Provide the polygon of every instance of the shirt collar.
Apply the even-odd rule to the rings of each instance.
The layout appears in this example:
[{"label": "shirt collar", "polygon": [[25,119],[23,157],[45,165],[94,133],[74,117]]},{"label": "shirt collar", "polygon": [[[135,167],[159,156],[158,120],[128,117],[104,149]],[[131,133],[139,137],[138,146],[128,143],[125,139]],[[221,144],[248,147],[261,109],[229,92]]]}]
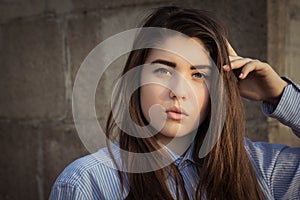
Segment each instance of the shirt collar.
[{"label": "shirt collar", "polygon": [[174,152],[166,146],[164,146],[164,148],[174,162],[177,166],[181,164],[182,162],[186,161],[190,161],[194,163],[195,163],[195,161],[193,157],[193,153],[195,149],[195,142],[193,142],[187,150],[186,153],[182,156],[179,155]]}]

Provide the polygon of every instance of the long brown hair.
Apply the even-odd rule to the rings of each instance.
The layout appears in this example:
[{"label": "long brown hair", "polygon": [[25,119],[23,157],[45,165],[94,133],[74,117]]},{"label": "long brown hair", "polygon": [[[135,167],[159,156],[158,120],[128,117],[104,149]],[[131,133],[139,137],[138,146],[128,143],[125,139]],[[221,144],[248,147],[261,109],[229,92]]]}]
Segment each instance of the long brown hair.
[{"label": "long brown hair", "polygon": [[[233,72],[223,72],[222,66],[229,63],[229,55],[227,47],[225,31],[207,12],[189,8],[169,7],[162,7],[153,12],[146,20],[143,27],[159,27],[174,30],[182,33],[190,37],[194,37],[198,38],[203,42],[211,57],[218,69],[222,82],[222,86],[216,84],[215,86],[224,88],[225,94],[225,100],[220,99],[217,101],[225,101],[225,121],[218,140],[210,153],[202,159],[197,158],[204,137],[207,132],[210,121],[213,120],[211,115],[199,126],[197,134],[195,138],[196,147],[193,155],[199,166],[198,168],[199,181],[194,196],[195,199],[200,199],[204,196],[208,199],[263,199],[263,195],[257,179],[256,174],[244,146],[245,121],[244,117],[243,108],[238,89],[236,78]],[[144,173],[127,173],[130,188],[127,199],[174,199],[165,181],[166,174],[172,173],[175,179],[177,199],[188,199],[183,180],[176,166],[173,163],[168,166],[158,170]],[[147,153],[155,150],[160,147],[154,137],[144,138],[135,137],[118,128],[111,112],[108,119],[106,130],[107,138],[112,139],[118,139],[120,148],[130,152]],[[141,110],[139,90],[138,88],[131,97],[129,108],[130,115],[133,121],[140,125],[145,126],[147,122]],[[122,75],[135,67],[144,64],[147,57],[151,49],[139,49],[131,52],[127,60]],[[121,157],[128,168],[134,161],[134,157]],[[123,173],[119,172],[120,181],[123,187]],[[138,35],[136,41],[143,40],[142,36]],[[139,79],[139,74],[137,73],[135,78]]]}]

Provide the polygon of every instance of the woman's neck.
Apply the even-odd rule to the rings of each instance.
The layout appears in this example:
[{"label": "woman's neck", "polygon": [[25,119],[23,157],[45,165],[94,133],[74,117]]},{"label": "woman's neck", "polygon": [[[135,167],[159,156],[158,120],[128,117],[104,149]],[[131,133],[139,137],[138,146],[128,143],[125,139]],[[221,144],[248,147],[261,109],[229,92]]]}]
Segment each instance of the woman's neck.
[{"label": "woman's neck", "polygon": [[159,143],[162,145],[166,146],[169,149],[176,154],[180,156],[183,156],[187,150],[193,142],[196,135],[196,131],[180,137],[168,137],[161,134],[157,134],[157,138]]}]

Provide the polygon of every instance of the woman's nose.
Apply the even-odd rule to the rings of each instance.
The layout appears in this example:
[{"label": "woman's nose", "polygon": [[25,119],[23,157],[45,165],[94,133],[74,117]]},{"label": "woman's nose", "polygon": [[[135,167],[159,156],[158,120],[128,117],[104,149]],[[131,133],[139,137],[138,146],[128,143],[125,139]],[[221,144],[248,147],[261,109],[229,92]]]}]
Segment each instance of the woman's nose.
[{"label": "woman's nose", "polygon": [[190,88],[187,81],[182,75],[178,74],[174,76],[170,82],[169,90],[170,90],[169,94],[170,98],[174,99],[175,98],[185,100],[187,99]]}]

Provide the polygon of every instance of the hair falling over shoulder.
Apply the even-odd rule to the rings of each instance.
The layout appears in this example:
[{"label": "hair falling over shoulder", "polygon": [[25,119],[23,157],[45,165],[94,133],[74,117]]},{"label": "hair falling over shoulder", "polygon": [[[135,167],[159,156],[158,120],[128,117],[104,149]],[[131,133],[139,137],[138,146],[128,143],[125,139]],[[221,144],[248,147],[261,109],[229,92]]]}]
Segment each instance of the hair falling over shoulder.
[{"label": "hair falling over shoulder", "polygon": [[[207,199],[211,200],[220,199],[263,199],[263,195],[254,169],[244,146],[245,122],[243,108],[234,73],[227,73],[222,71],[222,66],[229,63],[229,54],[227,48],[226,35],[224,30],[207,12],[195,9],[175,7],[162,7],[154,11],[146,20],[142,27],[157,27],[169,29],[177,31],[191,37],[199,38],[204,44],[219,71],[220,76],[222,80],[222,85],[217,81],[210,87],[222,87],[225,94],[225,99],[215,99],[218,101],[225,101],[225,121],[220,136],[212,150],[208,155],[201,159],[197,158],[204,137],[207,132],[210,121],[212,120],[219,121],[210,115],[207,118],[200,126],[195,139],[196,145],[194,156],[199,164],[198,174],[200,178],[195,189],[194,199]],[[130,188],[127,199],[189,199],[185,189],[184,182],[175,164],[171,164],[161,169],[144,173],[125,173],[128,177]],[[119,129],[118,128],[111,112],[107,122],[106,132],[108,140],[118,138],[120,148],[130,152],[147,153],[155,150],[160,147],[154,137],[140,138],[134,137]],[[146,120],[141,111],[139,90],[136,90],[131,97],[129,105],[129,110],[132,120],[136,123],[142,126],[147,124]],[[123,74],[135,67],[143,64],[149,53],[150,49],[139,49],[131,52],[126,62]],[[171,193],[167,184],[164,178],[171,173],[175,180],[176,190],[175,198]],[[129,165],[134,162],[134,157],[123,158],[125,164]],[[119,173],[120,180],[123,186],[123,172]],[[137,36],[137,40],[142,40],[143,37]]]}]

